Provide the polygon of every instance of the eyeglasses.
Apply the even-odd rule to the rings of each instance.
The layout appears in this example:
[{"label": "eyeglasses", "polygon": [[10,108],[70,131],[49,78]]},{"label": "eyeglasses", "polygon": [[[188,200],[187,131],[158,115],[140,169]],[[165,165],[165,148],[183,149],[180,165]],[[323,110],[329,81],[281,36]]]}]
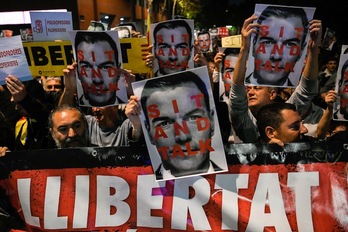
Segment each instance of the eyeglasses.
[{"label": "eyeglasses", "polygon": [[61,89],[61,85],[48,85],[47,84],[46,89],[50,90],[57,89]]}]

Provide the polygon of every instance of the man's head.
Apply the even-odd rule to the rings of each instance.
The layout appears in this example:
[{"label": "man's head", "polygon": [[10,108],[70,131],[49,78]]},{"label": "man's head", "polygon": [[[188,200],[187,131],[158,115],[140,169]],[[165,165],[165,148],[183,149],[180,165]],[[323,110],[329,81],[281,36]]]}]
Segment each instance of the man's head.
[{"label": "man's head", "polygon": [[260,108],[264,106],[274,102],[277,96],[277,93],[276,88],[272,87],[258,86],[247,86],[246,89],[249,109],[252,111],[253,115],[256,115]]},{"label": "man's head", "polygon": [[91,107],[92,113],[95,116],[96,120],[101,128],[104,129],[104,128],[107,129],[114,128],[119,120],[120,120],[118,114],[118,106],[110,106],[106,107]]},{"label": "man's head", "polygon": [[48,119],[49,128],[51,135],[55,142],[58,148],[81,147],[89,145],[87,124],[83,114],[78,108],[72,106],[66,105],[62,105],[55,108],[51,113]]},{"label": "man's head", "polygon": [[119,60],[117,47],[115,41],[105,32],[76,32],[75,45],[78,68],[78,76],[81,82],[84,94],[86,98],[92,106],[102,106],[112,104],[116,101],[116,93],[118,89],[117,84],[120,77],[118,71],[121,65]]},{"label": "man's head", "polygon": [[301,57],[303,51],[306,45],[306,38],[308,31],[308,19],[303,8],[292,8],[276,6],[268,6],[261,14],[258,19],[258,23],[261,25],[259,33],[255,37],[253,43],[253,53],[255,65],[254,76],[259,84],[280,86],[285,84],[288,79],[289,74],[294,71],[294,67],[296,63]]},{"label": "man's head", "polygon": [[302,136],[308,132],[307,128],[303,125],[302,120],[294,105],[287,103],[274,103],[263,106],[259,111],[256,117],[258,130],[260,134],[260,139],[264,142],[268,142],[272,139],[277,139],[285,143],[298,142],[302,140]]},{"label": "man's head", "polygon": [[42,77],[42,79],[44,86],[43,86],[45,91],[50,92],[57,92],[61,90],[62,88],[62,84],[61,77],[59,76],[48,76],[46,77]]},{"label": "man's head", "polygon": [[169,21],[157,24],[153,31],[154,45],[154,51],[156,59],[158,60],[159,70],[161,74],[169,74],[188,69],[188,64],[191,56],[192,46],[192,31],[190,25],[184,20],[176,20],[172,21]]},{"label": "man's head", "polygon": [[333,56],[334,57],[329,57],[326,62],[325,66],[327,70],[330,74],[332,74],[337,71],[337,62],[338,64],[337,58]]},{"label": "man's head", "polygon": [[201,172],[208,169],[210,163],[209,154],[213,150],[211,146],[211,141],[214,131],[214,112],[210,107],[208,92],[204,83],[197,75],[192,72],[179,73],[158,79],[148,80],[145,85],[141,95],[141,103],[145,116],[148,134],[151,141],[156,147],[161,157],[164,168],[171,170],[171,173],[176,176],[184,175],[188,173],[193,174],[196,172]]},{"label": "man's head", "polygon": [[209,52],[211,44],[211,40],[210,35],[208,31],[202,31],[198,33],[197,38],[199,47],[202,53],[203,52]]}]

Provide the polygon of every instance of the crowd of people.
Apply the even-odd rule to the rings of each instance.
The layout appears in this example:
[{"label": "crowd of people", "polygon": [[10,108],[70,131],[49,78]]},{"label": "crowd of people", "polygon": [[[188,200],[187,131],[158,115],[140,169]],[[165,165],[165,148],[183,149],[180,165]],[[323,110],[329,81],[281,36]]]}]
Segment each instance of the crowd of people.
[{"label": "crowd of people", "polygon": [[[147,66],[154,67],[156,60],[158,69],[154,71],[155,76],[164,75],[187,69],[191,61],[195,67],[206,66],[209,72],[215,105],[221,133],[224,144],[233,143],[273,143],[283,146],[287,143],[303,141],[347,139],[347,121],[332,121],[333,105],[340,93],[335,90],[339,54],[325,51],[325,57],[322,56],[322,25],[320,20],[305,21],[300,14],[286,11],[274,15],[270,8],[266,15],[248,17],[241,28],[241,48],[218,50],[219,45],[212,45],[208,30],[203,30],[196,39],[181,34],[193,35],[185,20],[176,21],[175,26],[167,22],[158,24],[154,31],[153,51],[149,53],[145,62]],[[103,71],[109,70],[114,66],[119,70],[120,64],[118,49],[105,33],[105,40],[93,38],[93,34],[76,35],[75,46],[79,51],[91,43],[95,46],[116,51],[112,57],[108,56],[109,60],[104,60],[105,54],[97,53],[90,57],[86,55],[64,69],[64,77],[36,77],[29,81],[23,82],[13,75],[6,76],[6,84],[0,87],[0,155],[2,156],[11,151],[92,146],[106,147],[117,146],[145,146],[144,136],[139,117],[141,110],[140,98],[133,95],[131,83],[148,77],[135,74],[130,70],[123,70],[112,78],[98,78],[92,78],[88,71],[94,64]],[[277,54],[268,50],[268,44],[280,44],[284,46],[298,46],[302,53],[306,53],[306,60],[297,86],[292,86],[288,77],[291,70],[283,70],[275,74],[262,70],[255,69],[250,77],[245,75],[250,48],[259,46],[266,43],[264,54],[257,54],[261,63],[264,58],[280,65],[298,60],[296,56],[288,57],[285,53]],[[269,19],[276,19],[280,26],[282,22],[287,21],[287,30],[294,30],[281,37],[271,33],[265,37],[257,33]],[[121,74],[124,78],[128,99],[124,100],[111,91],[104,95],[99,93],[110,89],[119,79]],[[95,92],[84,92],[83,98],[77,99],[76,72],[86,74],[80,78],[84,90],[99,85]],[[167,49],[172,48],[189,51],[179,54],[159,55],[158,49]],[[227,77],[223,95],[219,93],[219,79],[221,75]],[[306,29],[299,38],[296,30],[300,27]],[[215,43],[221,43],[221,38],[214,38]],[[284,87],[273,87],[274,83],[284,85]],[[175,41],[169,31],[175,31]],[[305,38],[309,34],[307,51]],[[108,106],[100,105],[107,100]],[[258,35],[252,41],[252,34]],[[149,135],[153,136],[153,131],[149,130]],[[186,143],[193,138],[185,138]],[[271,74],[273,82],[269,82]],[[196,115],[187,117],[199,117]]]}]

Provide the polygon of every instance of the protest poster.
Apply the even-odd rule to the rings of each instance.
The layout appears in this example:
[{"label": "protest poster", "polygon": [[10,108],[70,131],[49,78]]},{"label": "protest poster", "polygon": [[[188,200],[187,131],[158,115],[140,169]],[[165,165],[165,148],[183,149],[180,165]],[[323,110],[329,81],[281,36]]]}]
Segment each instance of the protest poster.
[{"label": "protest poster", "polygon": [[224,154],[222,140],[213,98],[208,72],[206,67],[201,67],[168,75],[132,83],[134,94],[140,98],[141,106],[142,110],[139,116],[141,120],[145,139],[151,159],[153,167],[157,180],[163,180],[181,178],[189,176],[199,175],[220,172],[228,170]]},{"label": "protest poster", "polygon": [[224,56],[222,57],[222,61],[220,65],[219,80],[219,101],[224,102],[228,102],[229,97],[229,93],[232,83],[233,74],[235,66],[237,62],[239,51],[239,50],[240,49],[231,47],[225,48],[219,47],[219,52],[223,52]]},{"label": "protest poster", "polygon": [[55,42],[27,42],[23,43],[24,49],[31,73],[35,76],[63,76],[63,71],[68,65],[72,64],[74,60],[71,43],[70,41],[57,41]]},{"label": "protest poster", "polygon": [[151,33],[151,40],[153,44],[153,48],[152,53],[155,59],[153,66],[154,76],[159,76],[173,73],[189,69],[194,68],[193,58],[194,54],[193,48],[194,40],[194,20],[177,19],[175,20],[171,20],[165,21],[158,23],[152,24],[150,29]]},{"label": "protest poster", "polygon": [[259,33],[251,35],[251,43],[246,72],[245,85],[285,87],[295,88],[298,84],[304,64],[309,38],[309,32],[308,23],[312,20],[316,8],[306,7],[282,6],[276,5],[256,4],[254,14],[259,17],[256,22],[260,24]]},{"label": "protest poster", "polygon": [[149,45],[147,39],[148,38],[122,38],[124,39],[120,39],[120,42],[122,54],[122,58],[123,68],[126,69],[132,70],[133,73],[147,73],[151,71],[151,67],[150,69],[146,64],[146,57],[148,54],[148,49]]},{"label": "protest poster", "polygon": [[77,63],[77,68],[76,77],[78,98],[80,106],[93,107],[99,107],[126,103],[128,99],[124,75],[126,71],[122,70],[122,62],[121,49],[117,31],[88,31],[77,30],[69,32],[72,44],[74,58]]},{"label": "protest poster", "polygon": [[69,34],[68,32],[73,30],[72,12],[46,12],[30,11],[31,26],[32,32],[34,42],[35,41],[46,41],[65,40],[69,40]]},{"label": "protest poster", "polygon": [[230,36],[224,37],[221,39],[221,43],[222,47],[227,47],[240,48],[241,46],[241,35],[233,35],[235,36]]},{"label": "protest poster", "polygon": [[19,80],[23,81],[32,80],[32,75],[30,71],[23,47],[22,41],[20,36],[5,37],[0,38],[0,85],[5,85],[5,79],[8,75],[12,75],[18,78]]},{"label": "protest poster", "polygon": [[[63,76],[63,69],[74,62],[74,58],[71,41],[57,41],[53,42],[27,42],[23,43],[25,53],[29,66],[31,72],[33,76]],[[122,53],[122,58],[123,68],[126,69],[132,70],[133,73],[148,73],[151,69],[146,66],[145,62],[148,51],[148,44],[146,38],[132,38],[128,39],[120,39],[120,45]]]},{"label": "protest poster", "polygon": [[338,94],[338,96],[337,100],[334,104],[333,120],[342,121],[348,121],[348,54],[341,54],[340,56],[339,63],[337,71],[335,90]]},{"label": "protest poster", "polygon": [[347,168],[348,147],[346,143],[323,143],[293,143],[281,148],[264,144],[232,144],[225,149],[228,163],[228,172],[157,182],[153,173],[148,155],[145,147],[77,148],[11,152],[0,158],[1,215],[0,222],[3,230],[14,228],[26,231],[169,231],[184,231],[296,231],[300,232],[317,231],[341,232],[348,228],[347,211],[348,202],[347,181]]},{"label": "protest poster", "polygon": [[207,30],[201,30],[203,31],[199,31],[197,35],[198,49],[199,52],[204,53],[212,52],[213,47],[212,44],[212,38],[209,31]]},{"label": "protest poster", "polygon": [[336,32],[333,30],[329,28],[326,28],[323,38],[322,44],[323,49],[330,50],[331,50],[330,46],[331,46],[334,41],[335,43],[335,36]]}]

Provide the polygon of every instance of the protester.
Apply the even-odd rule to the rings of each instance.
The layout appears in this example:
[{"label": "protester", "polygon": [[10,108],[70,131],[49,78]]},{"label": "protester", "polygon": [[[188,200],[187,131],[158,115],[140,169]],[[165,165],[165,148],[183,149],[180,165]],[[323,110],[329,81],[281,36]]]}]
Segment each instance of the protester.
[{"label": "protester", "polygon": [[117,106],[99,107],[92,107],[92,115],[85,115],[87,123],[89,137],[92,144],[100,147],[121,146],[138,145],[143,144],[143,137],[141,125],[139,117],[140,111],[139,105],[137,103],[137,98],[132,95],[126,107],[125,113],[127,117],[127,119],[120,118],[119,107]]},{"label": "protester", "polygon": [[325,109],[327,106],[325,102],[325,97],[328,92],[329,91],[334,89],[335,88],[337,73],[338,63],[338,59],[334,57],[329,57],[326,62],[325,66],[325,70],[319,74],[318,80],[319,82],[319,92],[317,96],[313,99],[313,102],[317,105]]},{"label": "protester", "polygon": [[272,103],[261,107],[256,116],[258,130],[260,134],[260,139],[262,142],[266,142],[270,144],[277,144],[284,147],[284,144],[289,143],[303,141],[304,137],[304,134],[308,132],[306,127],[303,125],[302,120],[294,105],[287,103]]},{"label": "protester", "polygon": [[[119,105],[104,107],[91,107],[92,115],[89,115],[88,109],[84,109],[87,126],[87,132],[89,136],[91,144],[102,147],[115,146],[127,146],[131,144],[141,144],[143,141],[143,134],[140,125],[139,114],[140,110],[138,104],[136,103],[137,99],[133,96],[131,96],[123,109],[122,109],[124,105]],[[72,65],[68,65],[64,72],[65,87],[59,103],[59,105],[77,105],[75,99],[76,85],[75,72],[76,74],[77,64],[75,63]],[[130,83],[135,82],[135,75],[128,70],[124,70],[124,74],[129,92],[131,89]],[[123,110],[126,112],[121,112]],[[128,93],[132,94],[132,92]]]},{"label": "protester", "polygon": [[45,91],[50,92],[57,92],[61,90],[62,88],[62,80],[60,76],[41,76],[41,82]]},{"label": "protester", "polygon": [[87,129],[87,124],[84,115],[79,108],[72,106],[66,105],[62,105],[57,107],[53,110],[49,116],[48,120],[48,124],[51,135],[55,142],[57,148],[61,148],[80,147],[91,146],[90,142]]},{"label": "protester", "polygon": [[23,83],[19,79],[12,75],[9,75],[6,79],[6,85],[12,96],[12,100],[16,103],[16,109],[21,116],[16,122],[15,130],[16,142],[16,146],[15,150],[28,150],[50,148],[47,125],[47,119],[52,106],[48,104],[45,93],[40,83],[35,80],[27,81]]},{"label": "protester", "polygon": [[[233,75],[233,83],[231,87],[229,103],[230,120],[237,136],[245,143],[254,142],[258,142],[258,131],[256,125],[256,115],[259,109],[263,106],[274,102],[277,98],[277,92],[274,88],[263,86],[250,86],[246,89],[244,82],[249,49],[251,44],[251,34],[256,33],[261,24],[252,22],[258,18],[257,16],[252,16],[245,20],[241,31],[242,37],[242,42],[240,51]],[[312,20],[309,24],[310,38],[308,45],[307,61],[303,70],[302,76],[299,83],[294,92],[290,97],[287,102],[295,105],[301,117],[313,117],[309,112],[312,102],[313,97],[317,94],[318,60],[318,53],[321,37],[321,21],[317,20]]]}]

